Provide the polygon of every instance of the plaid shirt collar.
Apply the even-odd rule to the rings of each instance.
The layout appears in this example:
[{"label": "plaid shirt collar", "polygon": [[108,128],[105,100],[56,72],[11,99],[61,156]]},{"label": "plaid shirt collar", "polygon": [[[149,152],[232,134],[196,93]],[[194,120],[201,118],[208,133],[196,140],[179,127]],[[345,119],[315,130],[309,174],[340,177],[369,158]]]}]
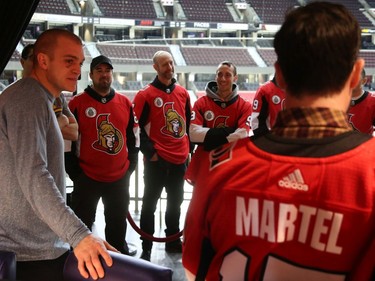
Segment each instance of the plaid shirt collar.
[{"label": "plaid shirt collar", "polygon": [[325,108],[291,108],[279,112],[274,125],[271,131],[273,134],[284,137],[295,138],[320,138],[334,136],[353,130],[347,120],[347,114],[342,111]]}]

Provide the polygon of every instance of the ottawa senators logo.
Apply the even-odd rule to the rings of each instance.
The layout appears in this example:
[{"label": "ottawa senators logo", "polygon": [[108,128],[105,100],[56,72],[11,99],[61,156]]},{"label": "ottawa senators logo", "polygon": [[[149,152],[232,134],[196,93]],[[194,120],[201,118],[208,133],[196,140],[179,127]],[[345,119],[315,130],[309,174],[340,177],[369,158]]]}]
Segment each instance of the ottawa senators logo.
[{"label": "ottawa senators logo", "polygon": [[113,124],[109,122],[109,114],[100,114],[97,118],[97,127],[98,139],[92,145],[93,148],[97,150],[102,151],[109,154],[116,154],[120,152],[123,147],[124,143],[123,137],[120,131],[115,128]]},{"label": "ottawa senators logo", "polygon": [[358,131],[359,131],[361,130],[357,129],[352,119],[353,117],[354,119],[355,114],[351,113],[348,113],[348,122],[353,129],[353,130]]},{"label": "ottawa senators logo", "polygon": [[231,160],[232,158],[232,152],[236,142],[232,142],[223,145],[211,151],[209,155],[210,165],[209,169],[210,171],[219,166]]},{"label": "ottawa senators logo", "polygon": [[227,116],[218,116],[215,120],[214,124],[214,128],[223,128],[227,127],[227,119],[229,119],[229,117]]},{"label": "ottawa senators logo", "polygon": [[169,103],[165,103],[163,109],[163,110],[165,117],[165,125],[161,130],[162,133],[168,135],[172,136],[176,138],[181,138],[185,135],[186,131],[184,119],[174,110],[172,101]]}]

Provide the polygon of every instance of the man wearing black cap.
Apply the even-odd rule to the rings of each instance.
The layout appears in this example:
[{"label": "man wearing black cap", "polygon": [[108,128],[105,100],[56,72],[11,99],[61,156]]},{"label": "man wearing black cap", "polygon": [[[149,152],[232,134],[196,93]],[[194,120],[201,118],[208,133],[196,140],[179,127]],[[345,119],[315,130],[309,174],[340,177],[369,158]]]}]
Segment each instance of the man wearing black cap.
[{"label": "man wearing black cap", "polygon": [[72,208],[87,226],[91,229],[95,219],[97,205],[100,197],[104,205],[105,225],[105,235],[108,242],[124,254],[135,255],[136,251],[130,252],[125,240],[126,232],[126,217],[128,212],[129,198],[129,179],[137,163],[139,140],[138,124],[135,120],[131,102],[127,97],[116,92],[111,86],[113,78],[113,66],[110,59],[102,55],[93,59],[90,66],[90,77],[93,85],[87,87],[83,93],[73,97],[69,104],[71,110],[77,118],[79,126],[79,139],[77,143],[77,149],[80,171],[78,176],[73,180],[74,188],[72,195]]}]

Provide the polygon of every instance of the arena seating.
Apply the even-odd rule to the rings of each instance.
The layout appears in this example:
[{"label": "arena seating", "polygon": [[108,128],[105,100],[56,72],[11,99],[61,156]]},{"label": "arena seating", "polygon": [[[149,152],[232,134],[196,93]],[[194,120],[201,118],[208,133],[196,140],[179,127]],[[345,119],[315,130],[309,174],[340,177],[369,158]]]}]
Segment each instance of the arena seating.
[{"label": "arena seating", "polygon": [[[135,1],[117,0],[95,0],[100,10],[104,17],[138,19],[157,19],[157,15],[154,6],[154,0],[139,0]],[[229,11],[225,0],[216,1],[210,0],[197,0],[193,1],[189,0],[180,0],[179,2],[187,19],[191,21],[214,22],[235,22]],[[286,0],[282,1],[274,0],[246,0],[255,11],[263,23],[268,24],[281,24],[287,11],[295,6],[300,6],[299,0]],[[78,10],[71,11],[66,0],[40,0],[36,12],[40,13],[59,14],[65,15],[78,14]],[[358,20],[362,27],[374,27],[372,23],[360,10],[365,8],[359,1],[347,0],[327,0],[331,2],[341,3],[351,10]],[[370,6],[375,8],[375,1],[366,1]],[[315,1],[319,0],[306,0],[306,3]]]},{"label": "arena seating", "polygon": [[147,40],[145,40],[144,44],[155,45],[167,45],[166,41],[161,37],[159,36],[147,36]]},{"label": "arena seating", "polygon": [[23,33],[23,38],[26,39],[32,40],[35,39],[32,34],[30,30],[25,30],[24,35]]},{"label": "arena seating", "polygon": [[259,54],[267,65],[268,66],[273,66],[277,59],[276,54],[273,48],[271,49],[264,49],[258,48],[257,50]]},{"label": "arena seating", "polygon": [[256,45],[262,48],[273,48],[273,39],[259,39],[256,41]]},{"label": "arena seating", "polygon": [[[168,44],[178,44],[187,66],[216,66],[220,61],[231,60],[237,65],[246,67],[257,66],[246,47],[255,47],[259,55],[268,67],[272,67],[277,58],[273,48],[273,38],[265,34],[261,37],[254,40],[250,37],[245,39],[226,37],[225,32],[222,37],[200,38],[198,33],[194,33],[198,37],[181,39],[177,40],[166,38],[157,33],[145,31],[133,34],[134,38],[129,39],[129,34],[115,35],[109,29],[98,30],[94,37],[99,41],[88,44],[95,44],[99,52],[109,57],[117,64],[128,64],[151,65],[153,54],[158,50],[171,51]],[[162,3],[158,0],[139,0],[135,1],[125,0],[89,0],[97,6],[104,17],[112,17],[133,19],[158,20],[154,5]],[[176,0],[184,12],[188,21],[217,22],[235,22],[226,4],[234,1],[221,0]],[[241,0],[247,2],[259,16],[264,24],[282,24],[285,12],[292,7],[318,0],[287,0],[283,1],[275,0]],[[73,14],[77,15],[77,11],[72,11],[74,6],[78,7],[74,0],[40,0],[39,5],[36,12],[55,14]],[[348,7],[358,19],[362,27],[374,28],[373,24],[364,16],[364,2],[356,0],[326,0],[332,2],[338,2]],[[363,39],[361,55],[366,61],[366,68],[375,68],[375,45],[372,41],[371,35]],[[118,90],[134,91],[143,87],[136,81],[126,81],[122,80]],[[24,32],[21,44],[33,42],[37,36],[38,29],[31,29]],[[128,38],[126,44],[112,43],[104,43],[108,41],[119,40]],[[10,61],[19,61],[20,57],[19,53],[16,49]],[[85,46],[85,57],[87,62],[92,59],[91,54]],[[375,8],[375,0],[367,0],[368,4]],[[240,86],[248,90],[254,86],[244,84]],[[221,34],[213,33],[212,36],[221,36]],[[203,90],[199,84],[198,89]]]},{"label": "arena seating", "polygon": [[239,88],[240,90],[255,91],[259,88],[259,84],[257,83],[253,83],[241,82],[243,83],[239,83]]},{"label": "arena seating", "polygon": [[215,48],[209,47],[181,47],[181,52],[183,55],[187,64],[190,65],[217,65],[221,61],[229,60],[238,66],[256,66],[256,64],[248,52],[246,48],[229,48],[219,47]]},{"label": "arena seating", "polygon": [[185,15],[189,21],[215,22],[235,22],[229,11],[224,0],[193,0],[195,1],[189,0],[180,0],[179,2],[183,10]]},{"label": "arena seating", "polygon": [[134,1],[116,0],[95,0],[98,6],[105,17],[119,18],[140,19],[156,19],[157,17],[153,4],[153,0],[138,0]]},{"label": "arena seating", "polygon": [[[366,17],[360,9],[364,9],[364,8],[359,1],[349,0],[328,0],[328,2],[336,3],[341,4],[345,6],[351,11],[358,21],[361,27],[373,27],[373,25],[370,20]],[[320,0],[306,0],[307,3],[312,2],[318,1]]]},{"label": "arena seating", "polygon": [[244,47],[242,43],[237,39],[223,39],[222,44],[223,46],[238,47]]},{"label": "arena seating", "polygon": [[[266,1],[262,0],[248,0],[248,2],[255,11],[264,24],[280,24],[283,22],[285,13],[290,9],[296,6],[300,6],[300,3],[296,0],[286,0],[282,1],[276,0],[270,0]],[[349,0],[328,0],[328,2],[339,3],[345,5],[353,14],[357,19],[361,27],[369,27],[374,25],[371,22],[363,13],[360,9],[364,9],[364,8],[359,1]],[[321,0],[306,0],[306,3],[317,1]],[[372,2],[374,3],[370,6],[374,7],[375,1]]]},{"label": "arena seating", "polygon": [[40,1],[36,10],[37,13],[60,14],[65,15],[73,14],[72,13],[67,3],[67,0],[40,0]]},{"label": "arena seating", "polygon": [[263,23],[268,24],[280,24],[284,21],[284,16],[287,11],[295,6],[301,6],[297,0],[286,0],[282,1],[276,0],[270,0],[266,1],[262,0],[248,0],[250,6],[254,9],[258,16],[262,21]]},{"label": "arena seating", "polygon": [[98,42],[107,41],[111,41],[116,40],[116,36],[113,34],[96,34],[95,37],[96,38]]},{"label": "arena seating", "polygon": [[205,90],[206,84],[207,86],[207,81],[194,81],[194,84],[196,88],[198,91],[202,91]]},{"label": "arena seating", "polygon": [[142,82],[140,81],[126,81],[125,84],[125,90],[137,91],[141,89],[142,88],[143,88]]},{"label": "arena seating", "polygon": [[368,38],[371,40],[363,40],[362,43],[361,48],[364,49],[370,49],[374,50],[375,49],[375,45],[372,41],[372,39]]},{"label": "arena seating", "polygon": [[114,63],[137,64],[152,64],[152,58],[155,52],[159,50],[164,50],[170,52],[170,49],[166,46],[159,46],[137,45],[113,44],[96,44],[97,48],[102,54],[111,58]]},{"label": "arena seating", "polygon": [[375,66],[375,50],[373,51],[361,50],[359,56],[363,58],[365,61],[365,67],[368,68],[374,68]]}]

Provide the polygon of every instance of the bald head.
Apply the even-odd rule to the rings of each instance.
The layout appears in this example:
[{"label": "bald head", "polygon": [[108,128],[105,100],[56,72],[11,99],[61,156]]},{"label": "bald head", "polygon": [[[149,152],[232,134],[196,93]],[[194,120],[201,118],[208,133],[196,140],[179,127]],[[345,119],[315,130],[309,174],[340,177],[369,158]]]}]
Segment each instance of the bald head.
[{"label": "bald head", "polygon": [[153,59],[153,68],[157,71],[157,75],[160,82],[166,85],[170,85],[172,81],[172,79],[174,75],[174,63],[172,55],[168,52],[164,51],[158,51],[154,54]]},{"label": "bald head", "polygon": [[168,57],[172,58],[171,54],[169,52],[163,51],[158,51],[154,54],[153,59],[153,63],[156,64],[158,63],[160,58],[164,57]]}]

